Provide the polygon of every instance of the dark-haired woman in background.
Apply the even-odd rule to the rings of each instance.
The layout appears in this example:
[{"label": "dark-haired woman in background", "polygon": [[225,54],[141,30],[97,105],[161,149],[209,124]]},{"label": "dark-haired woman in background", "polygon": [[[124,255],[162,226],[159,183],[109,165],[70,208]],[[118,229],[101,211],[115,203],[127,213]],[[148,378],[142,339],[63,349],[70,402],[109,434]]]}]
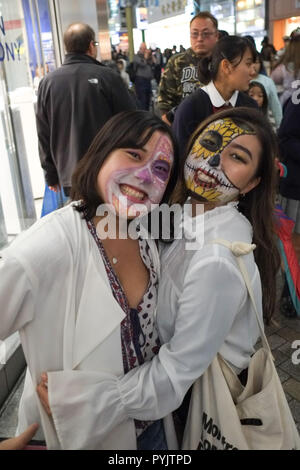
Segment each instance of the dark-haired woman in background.
[{"label": "dark-haired woman in background", "polygon": [[221,38],[216,45],[210,58],[205,58],[201,60],[198,72],[200,81],[207,85],[196,91],[181,103],[176,112],[172,128],[178,141],[180,153],[180,158],[182,158],[189,138],[201,122],[210,115],[229,107],[238,107],[242,106],[251,107],[257,107],[256,102],[245,93],[248,90],[250,81],[255,75],[254,65],[256,58],[256,52],[255,48],[251,42],[244,38],[236,36],[230,36]]}]

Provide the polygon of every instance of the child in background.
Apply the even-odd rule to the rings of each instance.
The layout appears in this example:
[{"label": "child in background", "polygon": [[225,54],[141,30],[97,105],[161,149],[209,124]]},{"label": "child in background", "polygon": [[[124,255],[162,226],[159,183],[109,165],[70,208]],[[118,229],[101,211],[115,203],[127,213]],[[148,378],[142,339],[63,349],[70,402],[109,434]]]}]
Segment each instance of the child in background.
[{"label": "child in background", "polygon": [[265,117],[267,117],[270,122],[272,126],[274,131],[276,131],[276,126],[275,121],[272,114],[268,109],[268,99],[266,91],[263,85],[260,83],[256,81],[252,81],[249,86],[248,95],[256,101],[259,108],[261,110]]},{"label": "child in background", "polygon": [[282,118],[282,107],[280,102],[278,98],[277,91],[274,81],[269,77],[263,74],[262,71],[263,62],[261,57],[259,54],[256,59],[254,67],[255,67],[255,74],[252,81],[259,82],[264,86],[268,99],[268,104],[269,110],[272,112],[277,130],[279,128]]},{"label": "child in background", "polygon": [[249,87],[248,94],[251,97],[257,102],[258,106],[261,110],[265,116],[267,116],[268,106],[268,100],[265,88],[264,87],[261,83],[254,81],[252,82],[251,82]]}]

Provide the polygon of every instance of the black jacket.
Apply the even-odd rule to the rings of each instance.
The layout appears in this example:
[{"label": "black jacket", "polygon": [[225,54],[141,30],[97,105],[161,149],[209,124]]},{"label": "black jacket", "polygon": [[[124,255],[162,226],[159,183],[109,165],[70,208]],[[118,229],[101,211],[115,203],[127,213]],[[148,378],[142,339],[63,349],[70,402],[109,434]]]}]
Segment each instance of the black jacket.
[{"label": "black jacket", "polygon": [[[200,123],[209,116],[213,114],[213,106],[207,93],[201,89],[199,89],[184,99],[175,112],[175,117],[172,126],[173,131],[178,143],[179,152],[180,159],[184,158],[186,146],[190,137]],[[236,107],[252,107],[257,108],[257,104],[253,99],[243,92],[239,92],[236,104]]]},{"label": "black jacket", "polygon": [[59,183],[64,187],[71,187],[71,177],[77,163],[84,155],[90,144],[97,133],[110,117],[122,111],[136,108],[135,104],[128,92],[120,76],[96,60],[85,54],[67,54],[65,61],[61,67],[44,77],[39,86],[37,106],[37,127],[39,142],[39,149],[41,164],[44,170],[47,184],[51,186]]},{"label": "black jacket", "polygon": [[280,180],[280,194],[288,199],[300,200],[300,104],[296,100],[294,104],[291,98],[285,105],[283,117],[278,133],[281,155],[283,161],[287,168],[287,177]]}]

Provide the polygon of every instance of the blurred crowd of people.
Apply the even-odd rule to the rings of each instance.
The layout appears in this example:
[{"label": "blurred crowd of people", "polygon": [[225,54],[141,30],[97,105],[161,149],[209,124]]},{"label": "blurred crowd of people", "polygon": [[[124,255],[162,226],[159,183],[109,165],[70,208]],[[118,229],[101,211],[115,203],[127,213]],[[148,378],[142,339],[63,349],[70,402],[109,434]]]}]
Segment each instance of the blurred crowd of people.
[{"label": "blurred crowd of people", "polygon": [[[300,34],[299,27],[289,36],[283,36],[284,47],[277,51],[266,35],[261,43],[261,51],[257,50],[256,71],[253,81],[260,82],[257,86],[260,90],[253,90],[253,83],[251,87],[251,96],[255,98],[261,94],[258,104],[263,97],[263,107],[275,128],[279,127],[282,116],[282,107],[293,91],[291,86],[293,81],[298,78],[300,57],[299,44],[297,38]],[[160,92],[164,93],[164,81],[166,76],[171,75],[171,80],[176,81],[176,70],[174,74],[173,64],[179,63],[182,57],[186,58],[186,54],[197,54],[197,62],[202,54],[192,46],[188,51],[181,44],[178,51],[175,45],[171,48],[167,48],[162,52],[159,47],[152,49],[147,47],[146,43],[142,43],[133,61],[134,66],[131,66],[127,51],[113,47],[112,52],[112,60],[104,62],[119,73],[128,88],[133,87],[137,95],[139,106],[143,109],[149,109],[152,90],[151,83],[160,87]],[[218,38],[227,37],[228,33],[222,30],[218,30]],[[163,109],[164,104],[158,107],[163,114],[164,110],[168,111],[171,109]],[[253,43],[256,48],[253,36],[246,36]],[[158,93],[158,103],[164,99]],[[190,92],[184,92],[180,98],[187,96]],[[192,90],[198,87],[199,83],[195,80],[196,85]],[[204,54],[212,52],[209,50],[204,50]],[[136,84],[136,77],[139,77]],[[176,105],[180,103],[171,103]],[[169,64],[170,57],[172,60]]]},{"label": "blurred crowd of people", "polygon": [[[149,51],[151,51],[151,53],[155,58],[156,62],[160,64],[162,68],[166,65],[169,59],[172,55],[180,53],[186,50],[182,45],[179,46],[179,50],[177,50],[177,46],[175,45],[171,48],[167,48],[162,52],[160,48],[158,47],[155,48],[149,47]],[[120,48],[116,49],[113,45],[111,55],[112,55],[112,59],[115,63],[120,59],[122,59],[129,63],[128,51],[124,50]]]}]

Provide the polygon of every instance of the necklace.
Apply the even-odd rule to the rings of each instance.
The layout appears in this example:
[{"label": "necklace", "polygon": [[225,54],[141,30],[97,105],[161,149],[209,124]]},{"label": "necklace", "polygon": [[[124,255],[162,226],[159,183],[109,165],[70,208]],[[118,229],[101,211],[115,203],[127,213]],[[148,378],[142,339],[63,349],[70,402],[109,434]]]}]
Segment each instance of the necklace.
[{"label": "necklace", "polygon": [[[115,265],[118,263],[118,258],[112,255],[110,251],[105,243],[104,244],[102,239],[102,242],[98,236],[96,227],[95,226],[97,236],[101,242],[103,248],[106,253],[107,257],[110,258],[114,266]],[[94,221],[93,223],[95,224]]]},{"label": "necklace", "polygon": [[105,249],[107,253],[107,254],[111,260],[114,266],[115,265],[118,263],[118,258],[112,255],[110,251],[110,250],[107,249],[107,246]]},{"label": "necklace", "polygon": [[109,250],[111,249],[108,249],[107,245],[105,246],[102,240],[102,245],[104,249],[106,252],[108,258],[112,260],[113,265],[116,265],[118,262],[119,261],[117,257],[112,255],[111,251]]}]

